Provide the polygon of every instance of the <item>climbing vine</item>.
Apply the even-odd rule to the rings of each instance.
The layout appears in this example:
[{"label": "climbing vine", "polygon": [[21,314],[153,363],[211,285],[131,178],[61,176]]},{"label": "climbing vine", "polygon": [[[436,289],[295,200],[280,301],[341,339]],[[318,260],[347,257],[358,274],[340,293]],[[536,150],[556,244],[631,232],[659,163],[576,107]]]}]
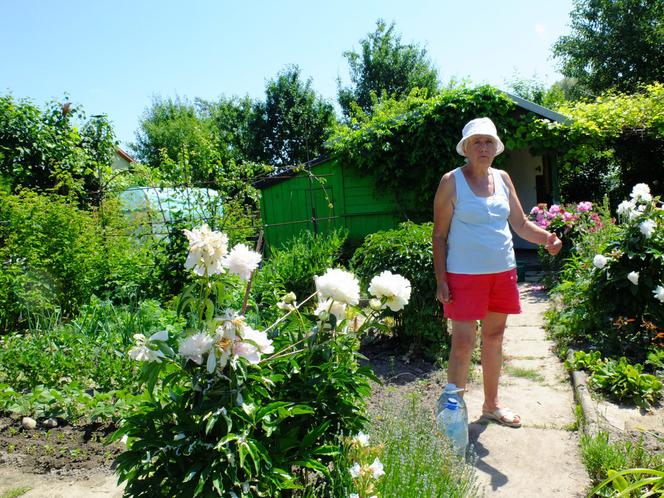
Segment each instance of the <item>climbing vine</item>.
[{"label": "climbing vine", "polygon": [[[379,187],[391,191],[409,207],[409,214],[414,220],[429,219],[435,187],[444,173],[462,164],[463,159],[454,151],[464,124],[475,117],[491,116],[508,150],[529,147],[538,150],[555,150],[561,140],[561,130],[535,114],[524,112],[505,94],[490,86],[482,86],[474,89],[464,88],[447,89],[430,99],[416,91],[401,101],[385,100],[366,121],[337,127],[331,141],[333,152],[341,161],[362,173],[375,175]],[[498,168],[505,157],[498,156],[496,163]]]},{"label": "climbing vine", "polygon": [[[584,176],[605,175],[613,168],[616,172],[616,181],[612,186],[602,182],[592,194],[599,201],[609,188],[644,175],[645,182],[654,174],[663,177],[662,155],[664,139],[664,86],[660,84],[646,86],[640,94],[628,95],[613,93],[598,97],[594,102],[569,104],[556,110],[572,119],[564,123],[551,121],[518,107],[508,95],[490,86],[449,88],[432,97],[416,90],[403,100],[386,100],[377,106],[374,113],[363,120],[337,126],[329,143],[333,154],[342,162],[362,173],[374,175],[379,187],[390,192],[400,200],[414,220],[430,220],[430,208],[437,183],[442,175],[460,165],[463,159],[454,151],[464,124],[475,117],[488,116],[493,120],[508,150],[528,148],[535,154],[550,154],[558,164],[563,185],[575,185],[576,179]],[[590,192],[584,191],[587,198],[575,199],[571,189],[566,201],[588,200]],[[500,168],[506,157],[501,155],[496,158],[495,165]],[[643,151],[651,155],[644,164]]]}]

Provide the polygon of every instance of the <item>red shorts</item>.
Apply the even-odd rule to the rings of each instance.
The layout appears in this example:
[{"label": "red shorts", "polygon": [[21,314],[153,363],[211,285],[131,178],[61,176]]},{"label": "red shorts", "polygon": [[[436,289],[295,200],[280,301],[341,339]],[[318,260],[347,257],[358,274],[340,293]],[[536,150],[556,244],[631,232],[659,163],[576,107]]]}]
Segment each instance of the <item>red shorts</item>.
[{"label": "red shorts", "polygon": [[444,305],[444,316],[454,321],[464,321],[481,320],[490,312],[509,314],[516,314],[521,313],[520,298],[517,283],[517,272],[515,268],[504,272],[480,275],[447,273],[448,285],[450,290],[451,302]]}]

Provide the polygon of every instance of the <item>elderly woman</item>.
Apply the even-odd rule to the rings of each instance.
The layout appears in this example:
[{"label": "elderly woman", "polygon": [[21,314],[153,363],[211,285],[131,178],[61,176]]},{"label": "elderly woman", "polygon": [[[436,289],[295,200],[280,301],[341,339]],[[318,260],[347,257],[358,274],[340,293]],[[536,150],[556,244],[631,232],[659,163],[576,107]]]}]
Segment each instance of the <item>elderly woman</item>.
[{"label": "elderly woman", "polygon": [[481,321],[481,357],[484,391],[483,416],[507,426],[521,427],[521,417],[508,408],[501,406],[498,396],[498,385],[502,362],[502,342],[508,314],[518,314],[521,310],[517,284],[516,263],[509,223],[514,231],[525,240],[543,245],[553,256],[560,251],[562,243],[554,233],[550,233],[529,221],[524,213],[511,179],[506,172],[491,167],[494,157],[504,151],[504,146],[497,134],[495,125],[488,117],[471,120],[463,129],[456,151],[466,158],[466,163],[443,176],[438,187],[434,202],[433,254],[437,285],[437,298],[444,306],[444,315],[452,321],[452,344],[448,367],[448,382],[465,388],[475,341],[477,319]]}]

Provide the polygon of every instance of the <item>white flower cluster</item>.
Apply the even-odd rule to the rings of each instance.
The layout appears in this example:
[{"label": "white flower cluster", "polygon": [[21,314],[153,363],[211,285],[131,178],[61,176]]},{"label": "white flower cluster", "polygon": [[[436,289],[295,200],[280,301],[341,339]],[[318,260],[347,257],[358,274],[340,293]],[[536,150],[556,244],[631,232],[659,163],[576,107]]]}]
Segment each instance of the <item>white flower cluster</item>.
[{"label": "white flower cluster", "polygon": [[641,232],[647,239],[651,238],[657,228],[657,224],[654,220],[648,219],[639,224],[639,228]]},{"label": "white flower cluster", "polygon": [[375,479],[379,478],[385,474],[384,470],[383,465],[377,457],[376,457],[371,465],[367,466],[362,466],[356,462],[350,469],[351,477],[356,478],[360,477],[362,475],[369,475]]},{"label": "white flower cluster", "polygon": [[189,230],[185,229],[184,233],[189,242],[189,251],[187,259],[184,266],[188,269],[193,269],[199,275],[203,275],[207,272],[208,275],[223,273],[222,261],[228,252],[228,237],[222,233],[210,230],[207,224],[203,224],[200,228]]},{"label": "white flower cluster", "polygon": [[359,432],[352,440],[351,442],[359,446],[360,447],[367,447],[369,444],[369,435],[366,434],[362,432]]},{"label": "white flower cluster", "polygon": [[[355,305],[359,303],[360,292],[359,281],[352,273],[339,269],[329,269],[321,276],[316,276],[315,280],[318,299],[318,305],[315,311],[316,316],[323,322],[331,315],[335,316],[338,323],[346,318],[347,305]],[[400,275],[385,271],[371,280],[368,290],[369,293],[378,299],[370,299],[370,306],[375,312],[388,307],[393,311],[401,311],[409,301],[411,293],[411,284],[407,279]],[[285,300],[277,305],[282,309],[287,310],[291,307]]]},{"label": "white flower cluster", "polygon": [[180,343],[179,352],[182,357],[199,365],[203,363],[205,354],[207,355],[206,366],[209,373],[213,373],[217,369],[223,370],[230,360],[233,367],[240,357],[245,358],[250,364],[256,364],[260,362],[262,354],[270,354],[275,351],[271,341],[265,332],[255,330],[246,323],[244,316],[239,315],[232,311],[227,311],[225,315],[214,319],[218,324],[213,335],[203,332],[196,333],[186,338]]},{"label": "white flower cluster", "polygon": [[594,256],[593,260],[593,264],[596,268],[601,269],[602,269],[606,266],[608,262],[608,258],[601,254],[598,254]]},{"label": "white flower cluster", "polygon": [[656,299],[662,303],[664,303],[664,286],[660,284],[653,290],[653,294]]},{"label": "white flower cluster", "polygon": [[368,290],[370,294],[380,299],[386,299],[385,303],[382,307],[388,307],[393,311],[401,311],[409,301],[411,293],[411,285],[409,280],[398,274],[393,274],[389,271],[384,271],[371,280]]},{"label": "white flower cluster", "polygon": [[245,244],[238,244],[228,253],[228,238],[226,234],[211,230],[206,223],[199,228],[189,230],[185,229],[184,233],[189,241],[189,252],[184,268],[192,269],[199,275],[206,275],[222,274],[227,268],[229,273],[238,275],[243,280],[249,280],[251,274],[258,266],[262,258],[260,254],[251,250]]},{"label": "white flower cluster", "polygon": [[360,291],[358,279],[352,273],[339,269],[328,269],[323,275],[314,277],[317,293],[321,302],[330,299],[344,304],[357,305],[359,302]]},{"label": "white flower cluster", "polygon": [[136,345],[130,349],[128,353],[130,358],[135,361],[154,362],[160,363],[165,356],[163,352],[159,349],[160,343],[165,343],[168,339],[168,335],[167,331],[161,331],[154,334],[147,340],[143,334],[134,334],[133,337],[136,342]]},{"label": "white flower cluster", "polygon": [[630,195],[631,200],[625,200],[620,203],[617,209],[617,214],[629,221],[632,221],[641,216],[646,209],[647,205],[652,201],[652,196],[648,185],[644,183],[641,183],[634,186]]}]

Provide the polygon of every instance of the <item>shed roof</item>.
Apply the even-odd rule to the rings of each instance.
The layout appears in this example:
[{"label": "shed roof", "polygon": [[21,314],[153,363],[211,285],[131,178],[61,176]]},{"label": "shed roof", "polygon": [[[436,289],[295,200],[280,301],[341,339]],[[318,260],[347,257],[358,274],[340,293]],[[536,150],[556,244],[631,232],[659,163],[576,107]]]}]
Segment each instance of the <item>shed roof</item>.
[{"label": "shed roof", "polygon": [[[303,164],[291,166],[269,175],[254,182],[254,186],[259,189],[263,189],[282,182],[294,176],[304,169],[309,169],[330,159],[331,155],[328,153],[319,156]],[[501,91],[507,96],[521,109],[528,111],[555,122],[566,124],[570,122],[570,118],[545,107],[532,102],[507,92]]]}]

